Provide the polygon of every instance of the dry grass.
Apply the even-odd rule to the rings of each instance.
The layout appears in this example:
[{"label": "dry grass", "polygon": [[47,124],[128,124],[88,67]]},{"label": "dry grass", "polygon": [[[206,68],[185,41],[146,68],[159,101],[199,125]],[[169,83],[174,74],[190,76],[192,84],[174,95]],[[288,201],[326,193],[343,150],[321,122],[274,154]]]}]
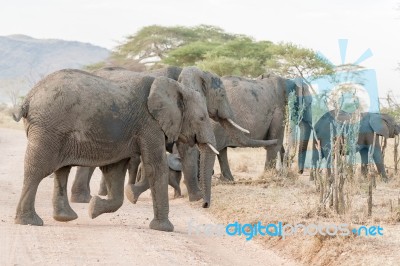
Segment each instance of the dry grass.
[{"label": "dry grass", "polygon": [[[258,149],[246,148],[242,149],[230,149],[228,153],[230,165],[236,182],[226,183],[215,181],[213,189],[213,201],[210,212],[225,224],[236,221],[243,223],[275,223],[279,221],[292,224],[331,223],[337,224],[346,223],[353,227],[361,225],[381,225],[384,229],[384,236],[376,237],[355,236],[339,237],[304,236],[300,233],[285,239],[277,237],[256,237],[256,239],[267,247],[275,250],[284,256],[293,258],[306,265],[379,265],[384,261],[386,265],[398,265],[400,258],[398,251],[400,247],[400,204],[398,199],[400,195],[400,173],[395,175],[389,170],[391,181],[387,184],[377,179],[377,187],[373,192],[373,210],[371,218],[367,214],[367,181],[358,174],[353,181],[348,183],[346,194],[347,198],[346,214],[339,216],[329,209],[318,212],[319,195],[316,190],[314,182],[310,182],[308,174],[298,176],[295,169],[290,169],[288,178],[279,177],[276,171],[270,171],[263,173],[265,158],[265,149]],[[388,149],[385,160],[390,168],[393,160]],[[220,173],[218,162],[215,167],[215,177]]]}]

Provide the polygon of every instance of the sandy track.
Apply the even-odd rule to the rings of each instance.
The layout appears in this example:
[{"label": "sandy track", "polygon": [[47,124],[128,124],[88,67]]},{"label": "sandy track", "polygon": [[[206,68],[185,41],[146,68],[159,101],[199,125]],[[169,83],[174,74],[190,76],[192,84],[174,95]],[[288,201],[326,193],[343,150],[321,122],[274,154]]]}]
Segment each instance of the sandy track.
[{"label": "sandy track", "polygon": [[[0,265],[78,265],[107,264],[130,265],[171,265],[175,264],[198,265],[294,265],[291,261],[279,257],[272,251],[266,250],[252,241],[247,241],[243,238],[226,236],[220,237],[195,236],[188,233],[188,224],[191,219],[197,224],[205,224],[218,223],[203,209],[198,204],[189,204],[187,198],[170,201],[170,219],[175,227],[175,231],[171,233],[150,230],[148,226],[153,216],[151,200],[149,193],[143,194],[137,205],[133,205],[126,201],[119,211],[111,214],[104,214],[93,220],[89,218],[87,211],[87,204],[70,204],[79,216],[77,220],[65,223],[55,221],[52,217],[52,207],[51,203],[53,180],[49,178],[44,179],[40,184],[36,202],[36,210],[46,224],[42,227],[14,225],[13,220],[23,181],[23,160],[26,144],[26,139],[24,131],[0,128],[0,261]],[[99,182],[100,172],[96,169],[94,179],[91,184],[92,192],[97,190]],[[71,176],[75,173],[73,169]]]}]

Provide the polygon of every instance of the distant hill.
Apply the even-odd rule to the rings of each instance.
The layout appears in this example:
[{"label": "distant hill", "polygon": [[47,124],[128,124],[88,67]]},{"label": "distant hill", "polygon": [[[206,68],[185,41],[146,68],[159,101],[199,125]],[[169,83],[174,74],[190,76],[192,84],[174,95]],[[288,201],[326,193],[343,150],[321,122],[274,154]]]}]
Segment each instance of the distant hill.
[{"label": "distant hill", "polygon": [[19,90],[23,96],[36,82],[46,75],[57,70],[67,68],[81,68],[86,65],[105,60],[109,56],[110,51],[104,48],[87,43],[54,39],[37,39],[24,35],[12,35],[8,36],[0,36],[0,102],[9,101],[7,95],[10,90]]}]

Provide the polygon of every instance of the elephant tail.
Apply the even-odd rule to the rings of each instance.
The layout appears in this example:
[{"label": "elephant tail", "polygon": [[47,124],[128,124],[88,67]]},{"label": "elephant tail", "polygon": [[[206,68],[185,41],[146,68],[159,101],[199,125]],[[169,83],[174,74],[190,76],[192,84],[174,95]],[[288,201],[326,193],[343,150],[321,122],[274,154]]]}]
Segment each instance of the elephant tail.
[{"label": "elephant tail", "polygon": [[15,121],[18,122],[22,119],[20,118],[26,118],[28,113],[28,105],[27,101],[24,101],[20,106],[16,107],[14,111],[12,112],[12,116]]}]

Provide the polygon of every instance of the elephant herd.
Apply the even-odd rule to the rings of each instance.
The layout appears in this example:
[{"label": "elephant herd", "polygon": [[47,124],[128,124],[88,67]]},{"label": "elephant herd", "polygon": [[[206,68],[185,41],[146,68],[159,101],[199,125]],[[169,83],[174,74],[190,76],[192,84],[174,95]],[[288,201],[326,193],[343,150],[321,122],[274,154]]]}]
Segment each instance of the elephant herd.
[{"label": "elephant herd", "polygon": [[[89,216],[94,218],[101,214],[118,210],[126,196],[134,204],[142,192],[150,187],[153,203],[154,216],[149,228],[165,231],[173,231],[173,226],[169,219],[168,183],[174,187],[176,197],[181,195],[179,184],[182,171],[190,201],[203,200],[202,206],[206,208],[211,205],[211,179],[216,154],[220,163],[222,175],[228,180],[234,180],[228,162],[227,147],[265,147],[267,151],[265,168],[274,168],[278,152],[283,152],[283,142],[286,111],[289,95],[294,93],[296,109],[303,111],[299,122],[300,136],[298,155],[298,168],[300,173],[304,171],[307,148],[313,127],[311,111],[311,95],[308,88],[301,79],[291,80],[272,75],[263,75],[255,80],[232,76],[220,77],[212,73],[203,71],[195,67],[169,67],[153,71],[139,73],[116,67],[108,67],[89,73],[84,71],[68,69],[58,71],[44,78],[30,91],[14,115],[16,122],[23,118],[28,141],[24,165],[24,179],[22,191],[16,212],[15,222],[19,224],[42,225],[43,221],[35,211],[35,197],[40,181],[52,173],[54,177],[53,206],[53,218],[58,221],[68,221],[76,219],[77,215],[71,207],[67,195],[68,176],[72,166],[79,166],[71,192],[71,202],[89,202]],[[364,121],[371,121],[367,138],[359,137],[359,144],[371,145],[370,131],[389,138],[400,131],[392,119],[375,114],[367,114]],[[108,195],[106,199],[90,195],[89,182],[95,167],[99,167],[103,174],[99,194]],[[325,123],[329,123],[329,117],[323,116],[314,128],[315,135],[314,140],[319,139],[324,146],[322,150],[330,149]],[[124,189],[125,175],[128,169],[129,179]],[[379,154],[374,158],[379,169]],[[172,145],[176,152],[167,155],[166,150],[172,152]],[[389,130],[381,129],[387,125]]]}]

